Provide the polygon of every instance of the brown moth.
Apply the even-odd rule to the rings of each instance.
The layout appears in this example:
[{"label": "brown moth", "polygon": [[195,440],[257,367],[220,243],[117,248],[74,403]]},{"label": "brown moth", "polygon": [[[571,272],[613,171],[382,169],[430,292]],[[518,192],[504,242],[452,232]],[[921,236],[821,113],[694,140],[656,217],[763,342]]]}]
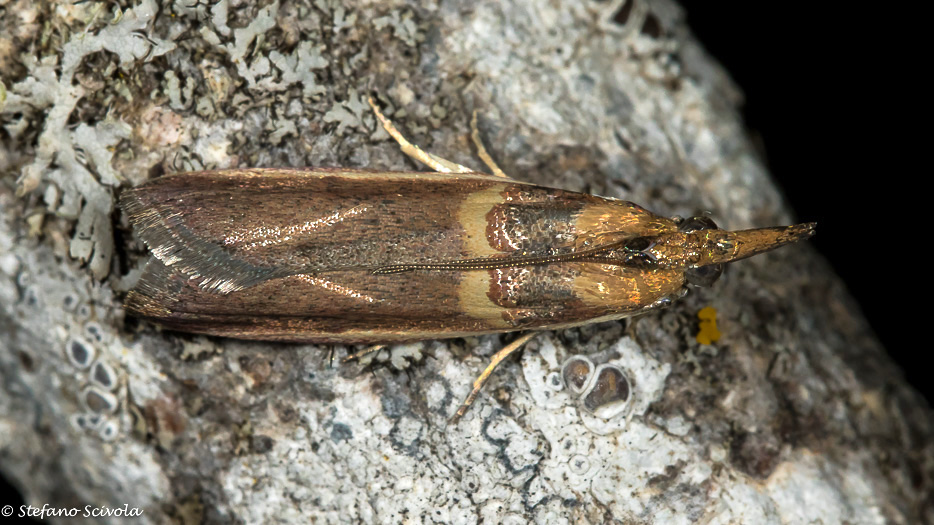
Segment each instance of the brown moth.
[{"label": "brown moth", "polygon": [[122,193],[121,206],[154,256],[125,302],[128,313],[175,330],[246,339],[320,343],[392,343],[518,331],[530,331],[497,353],[454,418],[461,417],[497,364],[540,331],[624,318],[670,303],[689,284],[708,286],[718,279],[724,264],[811,237],[815,223],[737,231],[722,231],[707,217],[684,219],[659,216],[633,203],[519,182],[506,176],[491,159],[479,139],[474,115],[472,138],[493,175],[482,174],[424,151],[409,143],[370,100],[377,117],[406,154],[436,170],[426,173],[334,168],[241,169],[184,173],[159,178]]}]

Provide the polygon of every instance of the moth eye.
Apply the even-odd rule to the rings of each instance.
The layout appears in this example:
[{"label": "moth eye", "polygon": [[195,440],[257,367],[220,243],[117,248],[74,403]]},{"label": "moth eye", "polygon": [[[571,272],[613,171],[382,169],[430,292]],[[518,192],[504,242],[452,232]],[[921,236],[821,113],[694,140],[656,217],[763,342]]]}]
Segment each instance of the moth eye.
[{"label": "moth eye", "polygon": [[595,368],[591,360],[584,357],[572,357],[565,362],[562,372],[562,379],[569,390],[577,396],[583,391]]},{"label": "moth eye", "polygon": [[708,287],[718,280],[723,271],[723,264],[714,264],[686,270],[685,275],[688,282],[696,286]]},{"label": "moth eye", "polygon": [[600,365],[597,370],[596,380],[588,393],[584,396],[583,401],[584,408],[599,417],[609,418],[619,414],[628,404],[631,392],[629,380],[622,370],[615,366],[609,365]]},{"label": "moth eye", "polygon": [[678,229],[680,232],[687,233],[700,230],[719,229],[715,222],[711,218],[704,216],[695,216],[685,220],[678,225]]}]

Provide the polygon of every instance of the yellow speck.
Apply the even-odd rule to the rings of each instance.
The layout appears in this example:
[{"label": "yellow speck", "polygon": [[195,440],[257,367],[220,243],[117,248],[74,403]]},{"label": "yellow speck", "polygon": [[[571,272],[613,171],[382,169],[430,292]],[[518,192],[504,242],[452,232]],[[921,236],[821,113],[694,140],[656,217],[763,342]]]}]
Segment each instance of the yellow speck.
[{"label": "yellow speck", "polygon": [[717,313],[715,308],[709,306],[700,310],[697,315],[699,319],[699,329],[696,337],[697,343],[708,345],[720,340],[721,334],[717,327],[716,320]]}]

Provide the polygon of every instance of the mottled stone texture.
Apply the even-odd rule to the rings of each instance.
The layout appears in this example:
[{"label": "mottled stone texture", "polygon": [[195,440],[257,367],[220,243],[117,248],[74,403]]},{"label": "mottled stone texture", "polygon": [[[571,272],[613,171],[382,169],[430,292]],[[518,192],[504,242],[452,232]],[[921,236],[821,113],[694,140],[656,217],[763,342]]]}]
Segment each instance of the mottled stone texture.
[{"label": "mottled stone texture", "polygon": [[[614,322],[544,335],[503,366],[460,426],[445,423],[490,355],[508,336],[406,345],[367,365],[329,367],[327,347],[248,343],[165,332],[122,316],[121,299],[145,257],[113,201],[119,190],[163,173],[188,169],[263,166],[341,166],[413,169],[368,113],[364,95],[373,90],[411,139],[441,156],[479,168],[467,138],[470,111],[479,111],[482,134],[506,172],[521,180],[633,200],[659,213],[685,215],[707,210],[722,225],[733,229],[789,223],[791,219],[736,118],[740,93],[691,37],[681,12],[672,1],[335,1],[107,2],[0,1],[0,302],[0,467],[34,506],[142,508],[138,522],[348,522],[543,523],[616,521],[642,523],[916,523],[933,520],[934,431],[931,410],[902,380],[833,273],[805,243],[732,265],[721,281],[637,322],[630,330]],[[572,354],[625,372],[631,391],[619,409],[590,414],[577,390],[563,387],[561,365]],[[712,345],[697,344],[698,310],[714,306],[721,338]]]}]

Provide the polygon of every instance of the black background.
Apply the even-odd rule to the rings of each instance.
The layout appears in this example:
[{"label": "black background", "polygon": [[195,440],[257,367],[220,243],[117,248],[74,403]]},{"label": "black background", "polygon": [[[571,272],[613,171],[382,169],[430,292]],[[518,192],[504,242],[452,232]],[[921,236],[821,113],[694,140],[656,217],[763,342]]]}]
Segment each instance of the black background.
[{"label": "black background", "polygon": [[[743,114],[750,131],[763,143],[767,164],[800,220],[819,222],[818,235],[810,241],[837,271],[861,306],[867,320],[893,359],[905,370],[908,381],[931,400],[932,388],[929,339],[920,328],[925,321],[929,291],[926,246],[925,195],[932,169],[925,158],[931,133],[911,131],[930,120],[929,83],[921,80],[930,64],[929,45],[919,42],[930,29],[919,28],[908,6],[897,11],[862,3],[715,1],[683,0],[691,30],[714,57],[722,63],[747,96]],[[9,494],[0,503],[20,506],[13,490],[0,479],[0,494]]]},{"label": "black background", "polygon": [[930,105],[918,91],[931,55],[919,56],[915,34],[931,30],[916,28],[910,10],[896,11],[861,3],[808,2],[792,3],[687,0],[681,3],[687,11],[687,24],[700,42],[723,65],[746,95],[743,113],[749,131],[764,147],[766,163],[800,221],[818,221],[818,235],[809,241],[828,260],[858,302],[868,322],[894,361],[904,370],[908,381],[926,397],[930,406],[932,395],[930,341],[919,334],[927,311],[929,242],[925,226],[923,194],[930,193],[926,179],[933,169],[919,162],[930,148],[916,139],[931,140],[931,131],[923,138],[913,129],[930,117]]}]

